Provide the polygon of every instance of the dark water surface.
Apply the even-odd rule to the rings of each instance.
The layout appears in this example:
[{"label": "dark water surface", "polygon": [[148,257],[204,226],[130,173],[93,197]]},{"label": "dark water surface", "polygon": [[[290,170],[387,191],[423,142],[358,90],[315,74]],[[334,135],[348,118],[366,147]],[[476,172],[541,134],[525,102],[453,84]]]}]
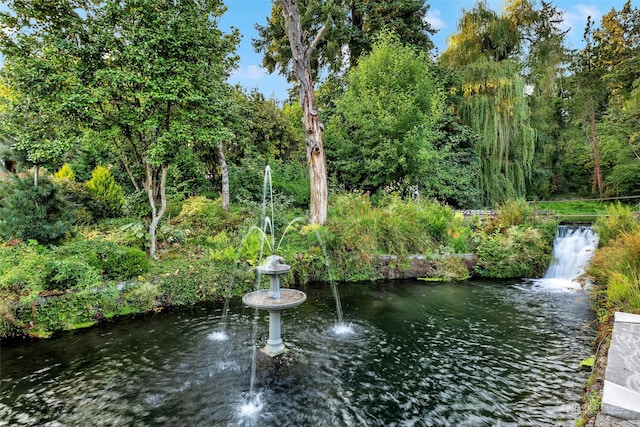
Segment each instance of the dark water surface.
[{"label": "dark water surface", "polygon": [[[335,305],[328,285],[305,287],[308,299],[301,307],[282,313],[282,336],[290,351],[275,361],[258,352],[254,395],[249,396],[254,310],[242,306],[239,299],[232,301],[226,328],[227,340],[219,340],[215,333],[221,330],[220,307],[160,314],[142,319],[128,319],[43,341],[3,345],[0,355],[0,425],[95,426],[213,426],[236,425],[287,426],[480,426],[572,425],[578,415],[582,389],[589,374],[578,369],[579,362],[593,353],[589,343],[593,335],[588,299],[583,292],[548,286],[543,282],[473,282],[458,284],[432,284],[425,282],[339,285],[345,319],[351,326],[351,333],[334,333]],[[258,320],[258,346],[264,345],[268,332],[267,313],[260,312]]]}]

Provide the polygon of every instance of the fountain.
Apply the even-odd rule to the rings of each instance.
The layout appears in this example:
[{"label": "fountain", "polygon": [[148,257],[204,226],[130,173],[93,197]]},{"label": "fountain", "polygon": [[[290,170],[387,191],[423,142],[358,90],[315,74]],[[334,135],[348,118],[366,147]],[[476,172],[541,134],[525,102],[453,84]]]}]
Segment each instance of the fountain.
[{"label": "fountain", "polygon": [[270,289],[258,290],[245,295],[242,299],[243,303],[250,307],[269,311],[269,337],[265,346],[262,350],[264,353],[272,357],[282,354],[286,351],[285,346],[281,337],[281,312],[286,309],[297,307],[306,300],[306,293],[295,289],[280,289],[279,276],[291,270],[291,266],[284,264],[284,259],[276,255],[267,256],[267,262],[257,268],[258,273],[269,277],[270,283]]}]

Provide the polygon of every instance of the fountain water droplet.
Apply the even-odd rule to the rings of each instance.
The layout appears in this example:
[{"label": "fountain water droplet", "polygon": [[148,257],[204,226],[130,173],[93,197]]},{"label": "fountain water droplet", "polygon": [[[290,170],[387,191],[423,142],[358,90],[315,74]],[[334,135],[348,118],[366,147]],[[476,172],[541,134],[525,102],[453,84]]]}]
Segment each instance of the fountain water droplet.
[{"label": "fountain water droplet", "polygon": [[354,329],[352,325],[353,324],[340,323],[336,323],[332,329],[333,332],[337,335],[350,335],[355,333]]},{"label": "fountain water droplet", "polygon": [[213,341],[224,341],[228,339],[229,338],[227,334],[223,331],[214,331],[207,335],[207,338]]},{"label": "fountain water droplet", "polygon": [[253,419],[257,418],[260,414],[264,406],[264,402],[261,393],[253,394],[251,393],[247,396],[243,397],[243,401],[238,407],[238,415],[243,418],[249,418]]}]

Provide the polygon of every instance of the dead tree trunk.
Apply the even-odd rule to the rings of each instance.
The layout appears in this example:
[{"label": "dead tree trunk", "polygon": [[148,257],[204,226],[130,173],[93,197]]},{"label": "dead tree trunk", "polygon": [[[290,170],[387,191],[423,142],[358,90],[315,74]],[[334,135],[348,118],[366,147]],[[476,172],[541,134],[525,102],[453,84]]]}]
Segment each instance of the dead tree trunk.
[{"label": "dead tree trunk", "polygon": [[324,25],[309,44],[307,41],[308,35],[302,31],[297,0],[281,0],[286,26],[287,35],[292,49],[293,71],[298,83],[299,98],[303,113],[302,124],[305,130],[307,158],[309,167],[311,196],[310,207],[310,219],[313,224],[325,224],[327,220],[328,202],[327,172],[323,144],[323,125],[319,118],[315,96],[313,80],[311,70],[311,56],[325,29]]}]

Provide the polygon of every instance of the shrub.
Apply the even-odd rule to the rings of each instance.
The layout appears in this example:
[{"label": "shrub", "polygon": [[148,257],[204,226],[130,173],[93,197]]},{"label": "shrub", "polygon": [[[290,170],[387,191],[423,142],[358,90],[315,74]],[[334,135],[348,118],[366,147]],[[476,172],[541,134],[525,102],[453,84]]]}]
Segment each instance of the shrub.
[{"label": "shrub", "polygon": [[71,182],[75,181],[75,174],[72,169],[70,165],[68,163],[64,163],[62,167],[54,174],[54,178],[58,180],[62,180],[71,181]]},{"label": "shrub", "polygon": [[475,269],[480,276],[490,278],[506,278],[539,277],[543,275],[550,261],[551,255],[551,246],[536,228],[511,226],[504,233],[497,230],[489,234],[481,233],[477,235],[477,246],[476,251],[478,258]]},{"label": "shrub", "polygon": [[612,308],[616,310],[632,312],[640,312],[640,228],[618,236],[615,240],[610,240],[607,245],[598,249],[586,271],[594,280],[598,290],[607,297],[606,304],[607,308]]},{"label": "shrub", "polygon": [[604,217],[599,217],[594,225],[594,229],[597,233],[599,237],[599,241],[600,245],[605,246],[622,234],[635,231],[640,229],[640,224],[635,218],[631,209],[619,203],[610,205],[607,209],[607,215]]},{"label": "shrub", "polygon": [[126,292],[125,298],[128,304],[134,307],[139,311],[143,312],[157,310],[160,304],[160,302],[158,298],[160,293],[158,284],[151,283],[146,281],[136,286],[132,287],[130,291]]},{"label": "shrub", "polygon": [[142,249],[150,246],[150,237],[148,231],[148,226],[144,222],[135,220],[119,227],[112,235],[112,240],[121,245],[135,247]]},{"label": "shrub", "polygon": [[15,294],[0,291],[0,337],[10,337],[19,334],[19,329],[16,325],[17,296]]},{"label": "shrub", "polygon": [[93,207],[93,214],[96,219],[103,218],[110,218],[117,217],[123,214],[123,209],[125,201],[122,188],[115,180],[108,168],[101,166],[97,166],[92,173],[92,178],[85,183],[91,197],[97,202]]},{"label": "shrub", "polygon": [[235,211],[228,212],[223,209],[221,199],[212,200],[201,196],[193,196],[183,202],[181,211],[175,221],[180,223],[183,228],[198,230],[206,237],[206,235],[215,235],[221,231],[234,229],[243,222],[246,216],[243,212]]},{"label": "shrub", "polygon": [[523,198],[519,198],[517,199],[510,199],[502,203],[497,205],[496,209],[497,213],[497,218],[501,226],[505,228],[514,225],[532,224],[535,212],[533,207]]},{"label": "shrub", "polygon": [[47,274],[44,285],[45,290],[78,289],[87,289],[95,286],[101,282],[101,276],[99,271],[94,267],[81,260],[72,258],[55,260],[48,263],[47,268]]},{"label": "shrub", "polygon": [[41,177],[39,185],[35,188],[31,177],[16,178],[6,181],[0,181],[0,236],[6,239],[17,238],[25,241],[33,239],[43,244],[49,244],[56,243],[68,233],[73,228],[73,218],[74,206],[67,201],[61,194],[59,187],[45,177]]},{"label": "shrub", "polygon": [[228,271],[206,260],[202,262],[194,263],[183,270],[177,270],[164,276],[161,280],[159,288],[162,295],[163,302],[168,305],[187,305],[209,300],[217,295],[221,295],[223,290],[227,289],[229,281],[232,280]]},{"label": "shrub", "polygon": [[59,296],[48,298],[44,298],[34,295],[21,299],[17,312],[16,326],[23,331],[48,331],[72,329],[79,325],[103,319],[107,313],[115,311],[121,303],[120,293],[115,286],[111,286],[98,289],[92,289],[63,294]]},{"label": "shrub", "polygon": [[50,256],[48,257],[44,248],[38,245],[32,244],[20,244],[9,247],[0,248],[0,289],[12,292],[18,295],[46,289],[46,279],[49,273]]},{"label": "shrub", "polygon": [[63,256],[72,256],[81,257],[90,265],[99,271],[101,271],[104,278],[110,280],[125,280],[146,273],[150,267],[150,262],[145,252],[138,248],[133,248],[124,246],[102,239],[92,239],[88,240],[81,240],[75,241],[57,249],[57,253]]},{"label": "shrub", "polygon": [[151,207],[149,203],[148,196],[144,190],[140,190],[127,195],[123,207],[124,209],[124,213],[128,216],[136,218],[143,218],[150,217],[151,213]]}]

